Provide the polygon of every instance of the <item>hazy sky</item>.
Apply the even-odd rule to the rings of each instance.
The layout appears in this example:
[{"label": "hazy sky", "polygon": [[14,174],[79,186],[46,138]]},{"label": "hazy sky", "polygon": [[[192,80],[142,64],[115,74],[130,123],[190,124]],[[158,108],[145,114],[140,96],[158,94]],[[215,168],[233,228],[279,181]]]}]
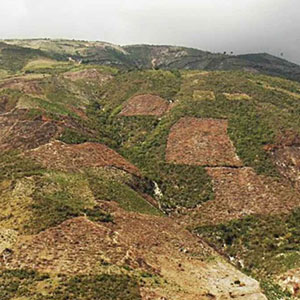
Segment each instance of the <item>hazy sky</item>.
[{"label": "hazy sky", "polygon": [[121,44],[134,44],[138,43],[184,45],[194,47],[215,52],[232,51],[236,53],[257,52],[267,52],[278,55],[283,51],[284,57],[300,64],[300,0],[0,0],[0,38],[31,38],[35,37],[68,38],[106,41]]}]

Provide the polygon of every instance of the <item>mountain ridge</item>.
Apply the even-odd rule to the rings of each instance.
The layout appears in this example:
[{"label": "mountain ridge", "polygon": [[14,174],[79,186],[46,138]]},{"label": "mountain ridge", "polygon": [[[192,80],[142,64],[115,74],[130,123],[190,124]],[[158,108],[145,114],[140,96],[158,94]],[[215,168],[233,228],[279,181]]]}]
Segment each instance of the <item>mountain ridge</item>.
[{"label": "mountain ridge", "polygon": [[194,48],[179,46],[139,44],[119,46],[111,43],[94,41],[81,41],[61,39],[54,40],[48,39],[34,39],[24,40],[2,40],[12,45],[17,45],[43,51],[49,55],[55,53],[61,55],[61,59],[66,59],[70,58],[81,61],[84,63],[91,63],[102,64],[127,68],[149,69],[153,68],[170,69],[184,69],[225,70],[244,69],[249,71],[258,72],[265,74],[284,77],[290,79],[300,81],[300,66],[286,60],[267,53],[255,53],[234,55],[209,52]]}]

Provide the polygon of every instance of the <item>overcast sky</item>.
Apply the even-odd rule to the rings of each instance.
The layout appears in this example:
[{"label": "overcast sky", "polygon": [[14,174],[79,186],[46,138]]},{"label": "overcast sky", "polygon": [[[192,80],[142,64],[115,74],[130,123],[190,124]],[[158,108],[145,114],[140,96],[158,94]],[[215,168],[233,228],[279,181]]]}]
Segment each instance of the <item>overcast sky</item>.
[{"label": "overcast sky", "polygon": [[0,38],[31,38],[35,37],[68,38],[106,41],[118,44],[168,44],[194,47],[214,52],[233,51],[237,53],[260,52],[267,52],[277,55],[283,52],[285,58],[300,64],[300,0],[0,0]]}]

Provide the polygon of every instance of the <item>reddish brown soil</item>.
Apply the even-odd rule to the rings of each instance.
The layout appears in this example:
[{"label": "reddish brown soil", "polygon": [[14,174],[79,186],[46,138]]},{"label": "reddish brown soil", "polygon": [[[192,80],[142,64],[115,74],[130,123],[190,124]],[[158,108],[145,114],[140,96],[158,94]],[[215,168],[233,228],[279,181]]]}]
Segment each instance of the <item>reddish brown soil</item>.
[{"label": "reddish brown soil", "polygon": [[10,79],[0,83],[0,90],[3,89],[16,89],[21,91],[27,94],[39,95],[43,94],[43,90],[42,89],[39,85],[39,81],[35,80],[30,80],[22,78],[16,78],[14,79]]},{"label": "reddish brown soil", "polygon": [[40,119],[31,120],[27,120],[22,118],[22,113],[18,111],[14,112],[0,115],[0,151],[14,149],[23,150],[32,149],[37,147],[50,141],[56,134],[58,130],[57,126],[54,122],[50,121],[44,121]]},{"label": "reddish brown soil", "polygon": [[71,145],[58,141],[54,141],[24,153],[40,163],[44,166],[50,168],[64,170],[76,170],[79,168],[112,166],[126,171],[133,174],[140,175],[139,170],[115,151],[102,144],[94,143],[73,144]]},{"label": "reddish brown soil", "polygon": [[[84,217],[69,220],[56,227],[47,230],[26,240],[20,241],[16,248],[17,256],[11,261],[11,265],[17,268],[32,265],[36,269],[44,271],[57,271],[67,273],[79,273],[83,271],[89,272],[101,261],[101,252],[105,250],[109,253],[109,248],[114,249],[114,246],[110,236],[110,229],[103,226],[98,226]],[[117,261],[119,256],[125,255],[124,251],[120,251],[120,253],[116,252],[112,258],[113,261]]]},{"label": "reddish brown soil", "polygon": [[[84,273],[113,272],[117,267],[128,266],[135,270],[150,273],[158,278],[164,284],[145,284],[141,290],[144,300],[170,299],[174,300],[215,299],[266,299],[261,293],[257,282],[241,273],[221,258],[208,260],[217,254],[209,247],[170,218],[149,216],[126,212],[111,203],[111,208],[114,212],[114,223],[93,223],[85,218],[81,217],[66,221],[54,228],[49,229],[37,235],[20,238],[9,257],[1,263],[8,268],[31,268],[41,271],[72,274]],[[235,283],[238,279],[240,284]]]},{"label": "reddish brown soil", "polygon": [[296,189],[300,190],[300,136],[296,133],[292,131],[285,131],[282,135],[278,137],[275,145],[266,145],[264,149],[268,152],[276,166],[280,174],[291,182]]},{"label": "reddish brown soil", "polygon": [[64,73],[64,77],[71,80],[72,81],[83,80],[92,81],[96,81],[101,85],[107,81],[112,78],[112,76],[104,74],[95,69],[89,69],[85,70],[72,72],[68,72]]},{"label": "reddish brown soil", "polygon": [[252,168],[206,168],[208,174],[212,177],[215,195],[215,199],[207,202],[197,208],[193,219],[203,224],[216,224],[254,214],[276,214],[289,212],[295,208],[300,206],[300,195],[287,184],[283,184],[273,179],[256,174]]},{"label": "reddish brown soil", "polygon": [[226,120],[206,119],[200,119],[188,117],[180,119],[171,129],[168,139],[166,153],[166,158],[167,162],[180,164],[209,166],[241,166],[242,163],[236,154],[235,149],[227,134],[227,128],[228,124]]},{"label": "reddish brown soil", "polygon": [[272,152],[272,157],[278,170],[282,176],[283,176],[289,180],[293,183],[294,187],[300,190],[300,146],[284,146],[286,147],[279,148]]},{"label": "reddish brown soil", "polygon": [[149,94],[144,94],[146,95],[141,95],[135,96],[128,100],[125,104],[122,111],[121,110],[120,115],[125,116],[132,116],[145,115],[160,116],[164,114],[167,110],[169,106],[169,102],[164,99],[158,96]]}]

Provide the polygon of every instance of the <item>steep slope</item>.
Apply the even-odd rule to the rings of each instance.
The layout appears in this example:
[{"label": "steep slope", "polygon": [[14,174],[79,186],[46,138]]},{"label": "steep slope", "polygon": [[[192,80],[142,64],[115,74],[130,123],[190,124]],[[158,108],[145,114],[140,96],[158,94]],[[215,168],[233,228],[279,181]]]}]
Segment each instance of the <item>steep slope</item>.
[{"label": "steep slope", "polygon": [[[299,266],[299,228],[298,141],[300,134],[300,83],[258,74],[236,71],[166,71],[160,70],[122,71],[109,67],[81,64],[77,61],[63,62],[54,59],[34,57],[14,73],[3,75],[0,82],[0,298],[5,299],[157,299],[292,299],[291,294],[297,295],[296,277]],[[26,44],[49,52],[52,45],[57,45],[63,55],[83,55],[86,45],[75,41],[67,43],[35,40]],[[149,53],[141,51],[145,56],[143,64],[150,58],[152,49]],[[114,48],[128,57],[129,50]],[[287,281],[291,273],[296,275]],[[70,53],[75,48],[78,53]]]}]

